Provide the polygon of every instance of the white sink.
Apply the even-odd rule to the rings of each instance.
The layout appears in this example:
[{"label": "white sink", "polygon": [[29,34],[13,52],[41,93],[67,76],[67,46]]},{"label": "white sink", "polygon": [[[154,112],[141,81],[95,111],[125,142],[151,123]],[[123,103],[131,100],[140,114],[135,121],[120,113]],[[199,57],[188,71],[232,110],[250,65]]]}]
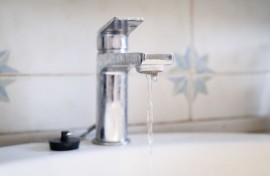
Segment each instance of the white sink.
[{"label": "white sink", "polygon": [[178,133],[168,134],[156,134],[154,137],[154,144],[152,154],[149,153],[146,134],[134,135],[130,135],[132,142],[130,145],[123,147],[109,147],[92,145],[90,140],[82,142],[79,150],[63,152],[57,152],[49,151],[49,147],[47,143],[34,143],[0,148],[0,175],[3,176],[98,176],[270,176],[270,135],[264,134],[192,134]]}]

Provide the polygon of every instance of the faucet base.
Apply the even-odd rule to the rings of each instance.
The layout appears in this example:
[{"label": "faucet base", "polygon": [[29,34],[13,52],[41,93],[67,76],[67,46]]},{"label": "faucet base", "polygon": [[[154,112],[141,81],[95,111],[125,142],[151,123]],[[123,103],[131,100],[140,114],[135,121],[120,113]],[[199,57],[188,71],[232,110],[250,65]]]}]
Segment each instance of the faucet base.
[{"label": "faucet base", "polygon": [[95,138],[95,139],[92,140],[92,143],[97,145],[112,146],[119,146],[126,145],[130,143],[130,141],[131,140],[127,139],[123,141],[117,142],[109,142],[101,141]]}]

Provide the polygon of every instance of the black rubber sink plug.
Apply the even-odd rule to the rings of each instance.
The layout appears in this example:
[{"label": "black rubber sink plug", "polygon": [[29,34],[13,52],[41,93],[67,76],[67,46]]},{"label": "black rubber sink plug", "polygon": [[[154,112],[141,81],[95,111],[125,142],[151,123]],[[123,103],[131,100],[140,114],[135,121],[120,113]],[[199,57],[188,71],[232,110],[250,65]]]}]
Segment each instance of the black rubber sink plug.
[{"label": "black rubber sink plug", "polygon": [[77,149],[79,148],[80,138],[74,137],[70,137],[72,133],[68,131],[62,131],[61,133],[61,137],[59,138],[53,139],[49,141],[50,147],[51,150],[58,151],[65,151]]}]

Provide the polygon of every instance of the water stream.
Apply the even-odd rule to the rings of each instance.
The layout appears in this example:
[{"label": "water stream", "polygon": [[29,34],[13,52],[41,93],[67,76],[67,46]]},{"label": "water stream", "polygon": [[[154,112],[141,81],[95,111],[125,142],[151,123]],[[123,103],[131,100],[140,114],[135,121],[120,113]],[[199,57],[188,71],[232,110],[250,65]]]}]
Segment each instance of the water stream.
[{"label": "water stream", "polygon": [[148,139],[149,147],[149,151],[152,155],[153,138],[153,107],[152,92],[152,88],[153,82],[156,82],[157,80],[157,74],[146,74],[146,76],[148,80],[148,110],[147,117],[148,133]]}]

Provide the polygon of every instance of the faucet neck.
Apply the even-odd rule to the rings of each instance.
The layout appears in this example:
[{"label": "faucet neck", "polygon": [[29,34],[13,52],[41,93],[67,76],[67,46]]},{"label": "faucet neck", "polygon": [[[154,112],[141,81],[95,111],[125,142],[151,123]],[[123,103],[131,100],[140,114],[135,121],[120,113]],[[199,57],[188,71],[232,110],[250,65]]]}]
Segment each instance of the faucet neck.
[{"label": "faucet neck", "polygon": [[108,53],[126,53],[128,49],[128,36],[123,34],[116,34],[106,33],[98,36],[97,43],[98,50],[99,54]]},{"label": "faucet neck", "polygon": [[124,18],[122,17],[114,17],[99,30],[97,40],[97,46],[99,53],[99,54],[106,53],[126,53],[128,49],[128,37],[131,32],[139,25],[143,22],[143,18],[131,17]]}]

